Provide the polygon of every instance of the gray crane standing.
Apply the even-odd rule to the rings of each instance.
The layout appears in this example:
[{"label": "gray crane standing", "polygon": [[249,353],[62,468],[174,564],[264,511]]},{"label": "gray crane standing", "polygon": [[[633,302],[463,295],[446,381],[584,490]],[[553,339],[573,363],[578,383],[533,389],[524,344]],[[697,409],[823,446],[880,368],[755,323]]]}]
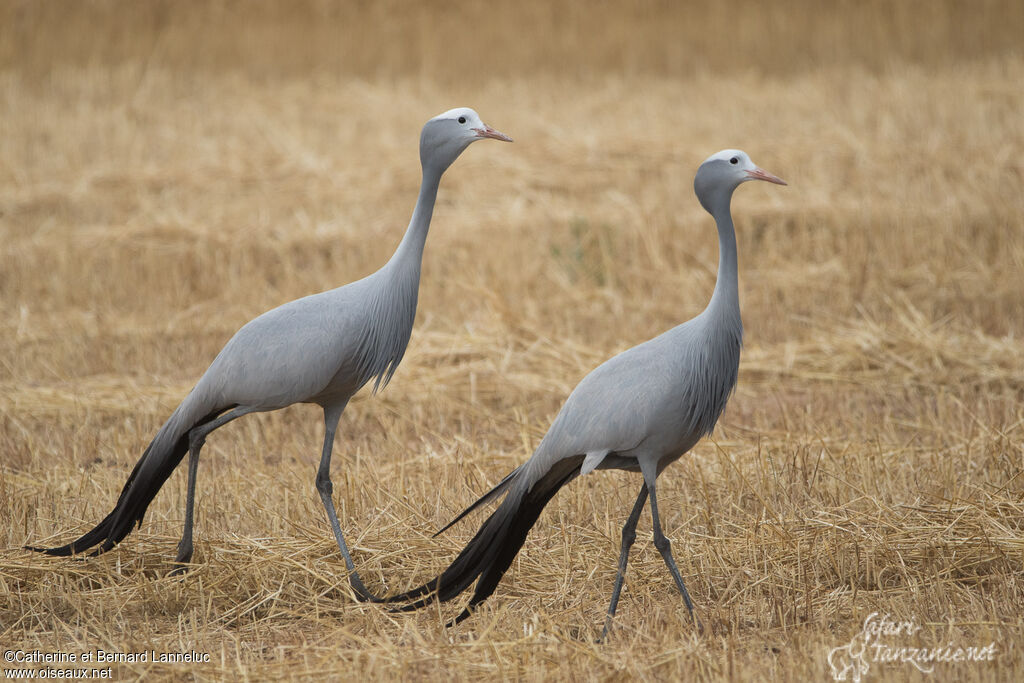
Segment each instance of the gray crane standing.
[{"label": "gray crane standing", "polygon": [[661,529],[655,489],[656,477],[712,430],[736,384],[742,340],[737,274],[737,247],[730,207],[733,190],[747,180],[761,180],[784,185],[785,181],[758,168],[743,151],[727,150],[714,154],[699,166],[693,185],[701,205],[717,220],[720,259],[717,281],[709,304],[698,316],[599,365],[573,390],[532,456],[442,530],[439,534],[480,506],[507,492],[504,500],[444,572],[415,589],[387,598],[388,602],[408,602],[398,610],[414,610],[436,601],[450,601],[478,579],[468,606],[451,623],[457,623],[470,616],[472,608],[491,596],[544,508],[560,488],[578,476],[600,468],[642,472],[644,482],[623,530],[617,576],[604,628],[605,636],[615,613],[638,520],[649,495],[655,542],[692,617],[693,605],[671,553],[670,542]]},{"label": "gray crane standing", "polygon": [[380,270],[360,280],[335,289],[298,299],[262,314],[242,327],[225,345],[202,377],[157,433],[133,469],[111,513],[77,540],[59,547],[30,549],[62,557],[98,546],[92,555],[110,550],[140,523],[149,505],[187,451],[189,455],[187,494],[184,528],[175,562],[188,563],[192,556],[193,509],[199,453],[210,432],[248,413],[276,410],[297,403],[315,403],[323,408],[325,432],[322,454],[315,482],[356,593],[362,600],[376,599],[359,578],[343,536],[333,503],[330,466],[333,443],[339,419],[352,395],[373,379],[375,392],[387,384],[404,355],[415,317],[423,251],[442,174],[473,141],[488,138],[511,142],[510,138],[484,124],[473,109],[455,108],[427,121],[419,138],[422,180],[417,203],[407,229],[393,256]]}]

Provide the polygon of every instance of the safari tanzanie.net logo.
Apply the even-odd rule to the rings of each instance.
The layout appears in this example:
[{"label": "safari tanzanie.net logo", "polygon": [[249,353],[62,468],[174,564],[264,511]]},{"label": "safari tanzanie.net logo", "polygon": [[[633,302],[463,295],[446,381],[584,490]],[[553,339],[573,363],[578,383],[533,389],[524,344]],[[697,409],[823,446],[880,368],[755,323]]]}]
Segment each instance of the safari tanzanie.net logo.
[{"label": "safari tanzanie.net logo", "polygon": [[834,680],[859,682],[866,677],[871,670],[883,666],[912,666],[922,673],[930,674],[940,665],[952,666],[994,661],[996,654],[996,645],[994,641],[984,646],[961,646],[950,643],[941,646],[927,647],[914,646],[915,635],[923,629],[913,618],[901,621],[875,612],[867,616],[860,631],[847,644],[830,649],[828,656],[828,662]]}]

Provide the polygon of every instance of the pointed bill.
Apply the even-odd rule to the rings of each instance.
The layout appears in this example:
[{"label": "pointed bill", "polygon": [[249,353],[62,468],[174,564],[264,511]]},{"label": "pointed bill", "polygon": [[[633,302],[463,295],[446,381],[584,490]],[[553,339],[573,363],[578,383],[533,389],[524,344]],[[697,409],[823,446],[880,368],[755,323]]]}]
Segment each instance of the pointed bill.
[{"label": "pointed bill", "polygon": [[513,142],[513,139],[506,135],[496,130],[485,124],[484,124],[482,128],[475,128],[473,129],[479,138],[489,138],[502,141]]},{"label": "pointed bill", "polygon": [[759,166],[753,170],[747,172],[748,178],[752,179],[761,180],[780,185],[788,185],[788,183],[780,178],[763,170]]}]

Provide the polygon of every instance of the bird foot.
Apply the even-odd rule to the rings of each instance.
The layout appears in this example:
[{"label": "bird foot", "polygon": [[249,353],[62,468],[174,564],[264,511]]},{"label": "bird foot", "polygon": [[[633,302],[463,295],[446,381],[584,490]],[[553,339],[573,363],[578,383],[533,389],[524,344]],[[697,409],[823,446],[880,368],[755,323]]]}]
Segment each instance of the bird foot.
[{"label": "bird foot", "polygon": [[689,612],[691,619],[694,624],[699,635],[705,635],[705,628],[702,621],[701,621],[696,612],[692,609],[690,609]]},{"label": "bird foot", "polygon": [[192,550],[183,551],[179,549],[179,551],[174,561],[175,567],[167,576],[181,576],[188,572],[191,568]]},{"label": "bird foot", "polygon": [[176,563],[178,565],[168,573],[168,577],[176,577],[183,576],[189,571],[190,567],[188,564],[184,564]]}]

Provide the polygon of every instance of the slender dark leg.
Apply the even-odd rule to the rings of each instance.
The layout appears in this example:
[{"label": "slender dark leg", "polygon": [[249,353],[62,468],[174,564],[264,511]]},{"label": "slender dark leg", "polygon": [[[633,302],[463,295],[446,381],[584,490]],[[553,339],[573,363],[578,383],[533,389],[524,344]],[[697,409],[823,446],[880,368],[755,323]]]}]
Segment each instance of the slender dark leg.
[{"label": "slender dark leg", "polygon": [[[237,418],[254,411],[255,408],[241,406],[231,410],[208,423],[192,429],[189,434],[190,451],[189,456],[187,492],[184,529],[182,537],[179,542],[175,562],[181,565],[189,563],[193,553],[193,541],[195,488],[200,452],[206,438],[212,431]],[[186,570],[186,566],[179,566],[172,571],[171,575],[181,574]]]},{"label": "slender dark leg", "polygon": [[703,626],[694,614],[692,601],[686,588],[671,552],[671,542],[663,533],[661,526],[657,505],[655,483],[657,473],[654,467],[642,467],[644,477],[650,496],[650,502],[652,514],[654,544],[661,554],[683,598],[690,615],[700,630]]},{"label": "slender dark leg", "polygon": [[625,574],[630,550],[636,538],[635,530],[640,516],[648,496],[648,490],[645,483],[641,489],[630,515],[622,530],[621,549],[616,579],[602,634],[600,640],[603,641],[607,634],[616,611]]},{"label": "slender dark leg", "polygon": [[332,529],[348,570],[350,583],[359,601],[382,602],[382,599],[376,596],[367,589],[356,570],[343,536],[332,499],[333,485],[330,478],[330,465],[334,439],[338,422],[346,404],[324,406],[325,436],[321,460],[316,477],[316,488],[319,493]]},{"label": "slender dark leg", "polygon": [[[193,545],[192,541],[194,518],[193,514],[194,506],[195,487],[199,458],[199,448],[191,448],[189,456],[187,494],[183,533],[178,545],[175,563],[186,564],[190,562],[193,554]],[[182,566],[175,569],[172,574],[182,573],[186,568]]]}]

